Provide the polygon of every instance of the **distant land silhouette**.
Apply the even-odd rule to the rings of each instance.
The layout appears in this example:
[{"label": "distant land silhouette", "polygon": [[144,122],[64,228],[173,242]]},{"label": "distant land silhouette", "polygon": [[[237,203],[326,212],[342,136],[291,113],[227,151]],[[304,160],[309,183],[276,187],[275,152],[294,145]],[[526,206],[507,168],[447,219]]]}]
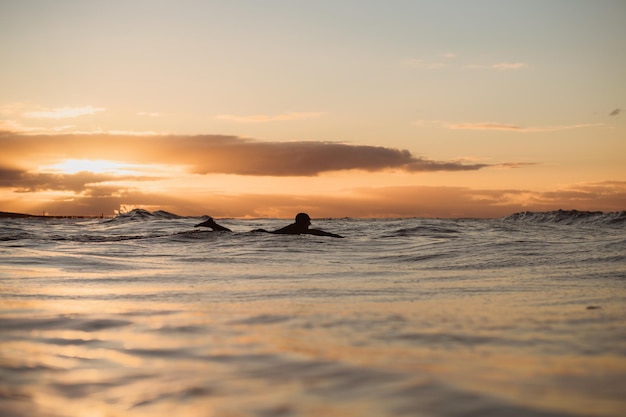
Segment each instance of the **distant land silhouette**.
[{"label": "distant land silhouette", "polygon": [[20,213],[6,212],[0,211],[0,218],[99,218],[104,217],[101,215],[35,215]]}]

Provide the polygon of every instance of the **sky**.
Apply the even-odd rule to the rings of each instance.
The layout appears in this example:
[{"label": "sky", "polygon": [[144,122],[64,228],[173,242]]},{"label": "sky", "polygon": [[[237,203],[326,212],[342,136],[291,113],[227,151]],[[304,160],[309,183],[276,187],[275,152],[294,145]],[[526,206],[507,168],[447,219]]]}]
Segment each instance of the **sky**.
[{"label": "sky", "polygon": [[531,0],[385,1],[357,0],[280,1],[46,0],[0,0],[0,211],[57,215],[111,215],[138,207],[187,215],[246,218],[263,217],[291,218],[302,210],[314,217],[501,217],[518,211],[577,210],[626,211],[626,5],[625,1]]}]

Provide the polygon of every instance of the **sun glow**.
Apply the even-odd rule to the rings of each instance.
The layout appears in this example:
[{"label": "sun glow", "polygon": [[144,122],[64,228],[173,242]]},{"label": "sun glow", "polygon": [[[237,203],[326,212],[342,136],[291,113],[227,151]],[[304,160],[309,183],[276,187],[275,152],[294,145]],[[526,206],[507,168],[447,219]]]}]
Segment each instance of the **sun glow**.
[{"label": "sun glow", "polygon": [[126,174],[138,168],[131,164],[127,164],[104,160],[69,159],[54,165],[40,168],[43,171],[49,171],[60,172],[66,174],[75,174],[80,172],[84,172],[116,174]]}]

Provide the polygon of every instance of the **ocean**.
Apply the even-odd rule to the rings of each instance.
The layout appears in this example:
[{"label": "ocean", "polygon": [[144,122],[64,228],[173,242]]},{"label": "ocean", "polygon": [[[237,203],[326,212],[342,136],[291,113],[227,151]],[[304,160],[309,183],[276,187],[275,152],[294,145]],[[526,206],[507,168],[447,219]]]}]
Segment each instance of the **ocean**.
[{"label": "ocean", "polygon": [[312,227],[340,234],[344,239],[305,235],[277,235],[249,232],[255,228],[275,229],[292,221],[273,219],[217,219],[234,233],[194,229],[202,218],[138,210],[110,219],[0,218],[0,415],[7,417],[149,417],[197,416],[236,417],[523,416],[626,416],[626,213],[594,213],[571,211],[520,213],[498,219],[314,219]]}]

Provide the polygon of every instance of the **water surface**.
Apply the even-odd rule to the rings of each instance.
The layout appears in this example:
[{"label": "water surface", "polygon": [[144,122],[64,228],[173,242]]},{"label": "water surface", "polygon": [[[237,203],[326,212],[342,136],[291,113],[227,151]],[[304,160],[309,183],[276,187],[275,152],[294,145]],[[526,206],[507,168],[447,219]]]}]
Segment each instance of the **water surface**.
[{"label": "water surface", "polygon": [[136,211],[112,220],[40,219],[3,219],[0,234],[0,414],[8,416],[78,417],[173,416],[622,416],[626,410],[626,223],[624,213],[597,214],[572,212],[526,213],[495,220],[398,219],[392,220],[314,219],[312,226],[344,235],[345,239],[310,236],[281,236],[248,232],[259,227],[273,229],[288,223],[283,220],[221,220],[236,233],[213,232],[193,227],[200,219]]}]

